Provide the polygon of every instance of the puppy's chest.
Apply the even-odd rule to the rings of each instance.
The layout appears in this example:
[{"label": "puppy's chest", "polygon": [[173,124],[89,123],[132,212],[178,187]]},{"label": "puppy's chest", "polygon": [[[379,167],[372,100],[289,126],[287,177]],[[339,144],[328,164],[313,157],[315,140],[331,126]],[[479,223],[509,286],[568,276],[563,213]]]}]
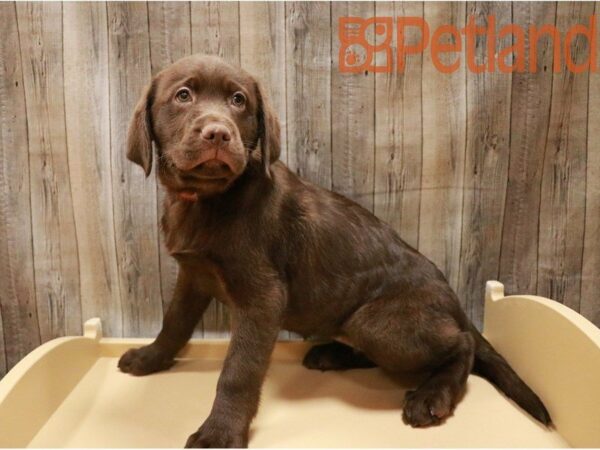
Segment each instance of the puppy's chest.
[{"label": "puppy's chest", "polygon": [[165,245],[172,256],[178,259],[182,256],[200,258],[220,259],[226,257],[232,245],[231,235],[236,233],[231,230],[231,225],[225,221],[208,220],[192,210],[183,210],[177,206],[166,211],[162,220],[162,226],[165,238]]},{"label": "puppy's chest", "polygon": [[165,245],[170,255],[176,258],[180,255],[186,255],[200,257],[207,256],[210,252],[210,244],[211,240],[209,234],[202,230],[187,230],[182,229],[178,230],[164,231],[165,239]]},{"label": "puppy's chest", "polygon": [[162,219],[162,228],[165,238],[165,245],[170,254],[175,257],[180,254],[202,256],[206,256],[214,246],[214,242],[219,239],[222,232],[208,225],[192,210],[186,210],[178,206],[174,206],[165,212]]}]

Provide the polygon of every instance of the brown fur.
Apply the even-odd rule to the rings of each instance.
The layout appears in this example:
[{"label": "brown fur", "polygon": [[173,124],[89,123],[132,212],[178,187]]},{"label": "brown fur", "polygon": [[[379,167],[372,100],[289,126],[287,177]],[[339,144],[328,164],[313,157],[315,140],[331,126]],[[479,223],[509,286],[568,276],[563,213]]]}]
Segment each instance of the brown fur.
[{"label": "brown fur", "polygon": [[[406,395],[403,419],[414,427],[437,424],[451,414],[463,392],[468,374],[475,368],[544,424],[551,420],[542,403],[469,322],[442,273],[429,260],[401,240],[391,228],[351,200],[302,180],[279,161],[279,125],[262,89],[250,75],[213,57],[193,56],[180,60],[157,75],[139,102],[130,127],[128,157],[150,173],[152,161],[151,140],[156,144],[159,177],[167,192],[163,225],[168,251],[178,260],[180,268],[174,297],[165,317],[162,331],[152,345],[125,353],[119,362],[120,369],[138,376],[169,368],[213,297],[229,306],[233,321],[231,343],[217,387],[217,396],[208,419],[186,442],[191,447],[247,446],[249,424],[257,411],[261,386],[279,330],[286,329],[303,335],[342,340],[352,346],[336,342],[312,348],[304,360],[305,367],[323,370],[338,370],[379,365],[392,372],[428,372],[428,377],[418,389]],[[201,136],[215,123],[227,129],[228,142],[208,141]],[[183,85],[188,87],[194,99],[183,103],[174,96]],[[232,96],[241,91],[247,99],[243,108],[236,106]]]}]

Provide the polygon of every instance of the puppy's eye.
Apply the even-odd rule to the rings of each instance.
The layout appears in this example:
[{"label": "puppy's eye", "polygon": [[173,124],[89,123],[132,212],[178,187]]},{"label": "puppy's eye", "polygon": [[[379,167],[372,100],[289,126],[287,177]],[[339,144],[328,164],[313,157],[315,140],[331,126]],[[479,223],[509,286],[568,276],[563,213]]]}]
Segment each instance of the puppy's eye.
[{"label": "puppy's eye", "polygon": [[240,108],[244,106],[246,102],[246,98],[244,94],[240,92],[236,92],[232,97],[231,100],[232,104],[237,107]]},{"label": "puppy's eye", "polygon": [[185,88],[180,88],[177,92],[175,97],[178,101],[183,103],[188,102],[192,100],[192,97],[191,92],[189,88],[183,87]]}]

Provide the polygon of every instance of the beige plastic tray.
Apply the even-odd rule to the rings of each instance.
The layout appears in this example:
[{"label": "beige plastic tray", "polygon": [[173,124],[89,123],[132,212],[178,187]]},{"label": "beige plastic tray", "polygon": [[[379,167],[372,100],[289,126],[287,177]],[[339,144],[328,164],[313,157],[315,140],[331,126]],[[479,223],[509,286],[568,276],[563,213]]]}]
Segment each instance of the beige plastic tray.
[{"label": "beige plastic tray", "polygon": [[[392,380],[377,369],[322,373],[304,369],[299,362],[310,345],[303,342],[282,342],[277,345],[264,388],[260,411],[251,428],[250,447],[541,447],[600,446],[600,331],[584,318],[556,302],[533,296],[504,296],[502,284],[488,281],[486,292],[485,334],[545,402],[555,422],[556,429],[546,430],[503,396],[488,382],[476,376],[469,377],[466,396],[445,424],[434,428],[414,429],[402,424],[401,409],[404,393],[416,380]],[[91,319],[85,325],[84,336],[55,339],[34,350],[0,381],[0,447],[181,447],[209,413],[227,342],[193,340],[182,353],[181,360],[170,371],[139,378],[120,373],[117,368],[118,357],[129,347],[145,345],[150,340],[102,338],[100,319]]]}]

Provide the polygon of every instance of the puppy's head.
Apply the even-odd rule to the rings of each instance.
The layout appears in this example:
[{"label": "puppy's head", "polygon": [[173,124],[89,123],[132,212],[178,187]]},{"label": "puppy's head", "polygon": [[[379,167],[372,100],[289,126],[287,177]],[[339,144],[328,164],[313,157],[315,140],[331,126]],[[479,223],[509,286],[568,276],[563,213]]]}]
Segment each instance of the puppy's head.
[{"label": "puppy's head", "polygon": [[245,170],[253,170],[260,176],[270,177],[270,165],[280,156],[279,124],[258,82],[243,70],[236,68],[213,56],[194,55],[179,60],[159,73],[146,89],[137,105],[129,128],[127,158],[144,168],[146,175],[150,173],[152,165],[152,141],[156,146],[158,157],[158,171],[161,181],[168,189],[177,193],[184,199],[194,200],[226,191]]}]

